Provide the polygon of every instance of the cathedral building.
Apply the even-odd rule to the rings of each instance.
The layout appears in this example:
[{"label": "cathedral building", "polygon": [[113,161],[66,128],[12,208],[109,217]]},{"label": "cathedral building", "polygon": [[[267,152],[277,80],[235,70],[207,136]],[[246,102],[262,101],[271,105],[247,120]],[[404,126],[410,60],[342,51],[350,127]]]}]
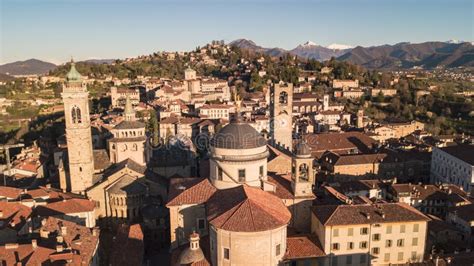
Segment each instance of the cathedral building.
[{"label": "cathedral building", "polygon": [[[249,257],[255,265],[277,265],[283,261],[287,248],[288,227],[293,231],[304,233],[310,230],[311,204],[314,199],[312,187],[314,176],[309,148],[304,141],[298,145],[292,159],[293,172],[286,176],[267,173],[267,159],[269,155],[269,148],[264,138],[251,126],[237,118],[218,132],[211,141],[210,154],[210,178],[182,178],[170,180],[168,207],[170,211],[170,222],[171,244],[175,254],[183,250],[179,247],[188,244],[188,235],[195,239],[197,234],[208,241],[203,248],[209,251],[209,262],[213,265],[248,265]],[[189,262],[190,250],[186,249],[181,257],[182,261],[177,263]],[[195,245],[191,244],[190,248],[195,253]],[[179,261],[179,255],[174,257]]]}]

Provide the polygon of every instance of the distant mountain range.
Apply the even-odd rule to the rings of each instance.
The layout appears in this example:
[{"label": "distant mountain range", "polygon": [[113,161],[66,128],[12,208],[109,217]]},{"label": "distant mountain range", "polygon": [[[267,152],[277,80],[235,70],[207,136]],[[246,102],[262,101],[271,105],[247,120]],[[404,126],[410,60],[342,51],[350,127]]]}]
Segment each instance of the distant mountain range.
[{"label": "distant mountain range", "polygon": [[[325,47],[310,41],[305,42],[290,50],[286,50],[278,47],[272,48],[265,48],[248,39],[238,39],[230,43],[230,45],[254,52],[263,53],[275,57],[279,57],[289,53],[305,59],[315,59],[321,61],[328,60],[333,57],[339,60],[346,61],[372,69],[399,69],[417,67],[421,67],[429,69],[441,66],[450,68],[455,67],[474,67],[474,48],[473,43],[454,40],[443,42],[427,42],[415,44],[405,42],[392,45],[386,45],[367,47],[358,46],[354,48],[348,45],[340,44],[332,44]],[[44,74],[58,67],[55,64],[35,59],[30,59],[25,61],[21,61],[0,65],[0,74],[6,74],[9,76],[1,75],[1,80],[9,79],[16,75],[27,75]],[[114,59],[90,59],[82,62],[101,64],[109,64],[114,62]]]},{"label": "distant mountain range", "polygon": [[[20,75],[38,75],[45,74],[57,67],[55,64],[35,59],[30,59],[25,61],[19,61],[2,65],[0,65],[0,74],[8,74],[9,76]],[[88,59],[90,60],[79,61],[82,62],[97,64],[108,64],[113,63],[116,59]]]},{"label": "distant mountain range", "polygon": [[19,61],[2,65],[0,65],[0,73],[4,74],[13,75],[27,75],[44,74],[57,67],[55,64],[35,59],[31,59],[24,61]]},{"label": "distant mountain range", "polygon": [[426,42],[417,44],[405,43],[400,43],[393,45],[385,45],[369,47],[364,47],[358,46],[354,48],[348,45],[334,44],[324,47],[309,41],[290,50],[278,48],[266,48],[259,46],[250,40],[242,39],[238,39],[229,44],[237,47],[278,57],[288,53],[307,59],[315,59],[321,61],[327,60],[333,57],[369,68],[395,69],[400,68],[410,68],[416,66],[427,68],[434,68],[439,66],[452,67],[474,67],[474,49],[472,43],[456,41],[438,42]]}]

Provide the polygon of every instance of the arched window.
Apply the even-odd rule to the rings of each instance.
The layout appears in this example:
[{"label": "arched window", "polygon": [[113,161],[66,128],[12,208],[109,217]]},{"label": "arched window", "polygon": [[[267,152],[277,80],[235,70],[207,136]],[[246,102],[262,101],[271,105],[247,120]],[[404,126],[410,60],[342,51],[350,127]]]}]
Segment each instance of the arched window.
[{"label": "arched window", "polygon": [[139,150],[138,149],[138,148],[137,144],[133,144],[132,150],[135,151]]},{"label": "arched window", "polygon": [[280,93],[279,98],[279,103],[282,104],[287,104],[288,102],[288,96],[287,92],[284,91]]},{"label": "arched window", "polygon": [[81,109],[79,107],[75,106],[74,106],[71,111],[71,113],[72,123],[76,124],[77,123],[81,123],[82,121],[81,113]]},{"label": "arched window", "polygon": [[302,181],[307,181],[309,180],[308,175],[308,165],[304,163],[299,166],[299,179]]}]

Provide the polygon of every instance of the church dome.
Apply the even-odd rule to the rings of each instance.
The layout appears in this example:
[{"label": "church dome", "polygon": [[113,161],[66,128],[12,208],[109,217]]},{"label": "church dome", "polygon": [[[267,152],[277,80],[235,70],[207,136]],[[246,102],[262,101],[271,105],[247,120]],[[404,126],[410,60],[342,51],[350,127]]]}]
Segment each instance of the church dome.
[{"label": "church dome", "polygon": [[71,66],[70,70],[65,78],[69,81],[80,81],[82,77],[80,73],[76,70],[74,61],[71,60]]},{"label": "church dome", "polygon": [[309,145],[307,144],[305,140],[300,140],[302,141],[299,141],[295,148],[295,150],[296,156],[301,157],[306,157],[311,156],[311,149]]},{"label": "church dome", "polygon": [[211,141],[211,145],[216,148],[233,149],[249,149],[261,147],[266,145],[266,141],[253,127],[246,123],[240,122],[234,122],[227,125],[220,130],[214,137]]}]

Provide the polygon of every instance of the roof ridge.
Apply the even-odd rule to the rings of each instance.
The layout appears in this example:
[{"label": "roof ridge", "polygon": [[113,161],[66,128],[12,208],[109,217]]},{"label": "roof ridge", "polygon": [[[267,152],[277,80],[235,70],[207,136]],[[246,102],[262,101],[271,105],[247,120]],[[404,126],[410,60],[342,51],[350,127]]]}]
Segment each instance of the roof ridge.
[{"label": "roof ridge", "polygon": [[[222,213],[213,219],[213,220],[221,216],[223,216],[221,215],[230,211],[232,211],[232,212],[223,222],[221,226],[222,227],[224,227],[227,223],[240,208],[241,206],[245,201],[243,201],[241,202],[237,205],[230,209]],[[231,210],[234,209],[233,211]]]},{"label": "roof ridge", "polygon": [[337,210],[340,206],[345,206],[343,205],[336,205],[336,207],[331,214],[326,220],[324,223],[325,226],[332,217],[333,217]]}]

